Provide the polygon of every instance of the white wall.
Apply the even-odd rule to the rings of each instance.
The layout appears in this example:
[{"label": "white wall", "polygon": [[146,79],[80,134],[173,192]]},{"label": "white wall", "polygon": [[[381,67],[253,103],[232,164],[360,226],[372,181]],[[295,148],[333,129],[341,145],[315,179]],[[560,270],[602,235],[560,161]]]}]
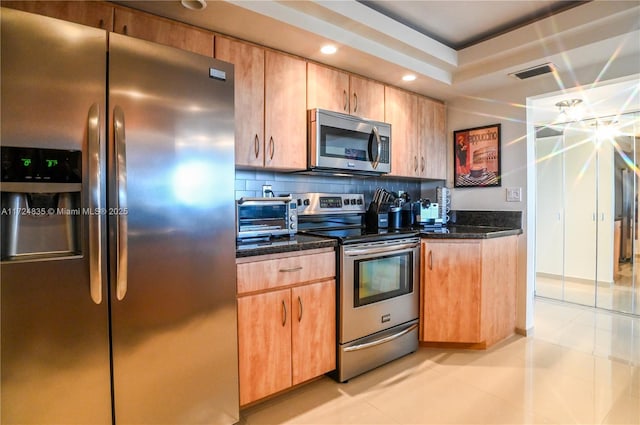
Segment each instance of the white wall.
[{"label": "white wall", "polygon": [[[534,259],[535,221],[535,173],[533,147],[534,136],[532,123],[527,124],[527,117],[532,112],[527,110],[528,98],[550,93],[556,94],[562,88],[571,89],[582,86],[591,86],[595,82],[627,77],[638,73],[640,62],[639,56],[615,58],[608,64],[601,64],[581,69],[559,72],[559,83],[551,74],[535,77],[528,80],[516,81],[509,86],[501,89],[478,94],[473,97],[458,97],[447,103],[448,151],[449,163],[453,165],[452,132],[456,130],[498,123],[502,124],[501,158],[502,164],[502,186],[495,188],[468,188],[452,190],[452,209],[507,210],[519,210],[523,212],[524,232],[520,237],[519,250],[517,295],[518,299],[517,326],[520,330],[530,330],[533,326]],[[506,192],[507,187],[522,187],[522,202],[517,203],[506,202]],[[453,187],[453,167],[450,164],[447,187]]]}]

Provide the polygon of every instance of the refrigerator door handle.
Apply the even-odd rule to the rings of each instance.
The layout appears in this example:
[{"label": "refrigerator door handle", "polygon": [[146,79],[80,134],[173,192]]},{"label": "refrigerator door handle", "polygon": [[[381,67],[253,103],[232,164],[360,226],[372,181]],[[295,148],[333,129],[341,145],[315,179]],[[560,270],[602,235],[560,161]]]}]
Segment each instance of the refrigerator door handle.
[{"label": "refrigerator door handle", "polygon": [[118,300],[123,300],[126,294],[127,290],[128,250],[127,189],[126,148],[125,121],[124,113],[119,106],[115,106],[113,111],[114,121],[115,150],[116,164],[116,179],[117,201],[116,212],[117,228],[116,245],[117,249],[116,260],[116,296]]},{"label": "refrigerator door handle", "polygon": [[102,208],[101,201],[101,185],[100,142],[99,107],[96,102],[90,106],[87,121],[88,134],[87,132],[88,158],[89,182],[89,205],[90,209],[89,220],[89,256],[90,292],[92,300],[96,304],[101,304],[102,300],[102,228],[101,224],[102,216],[101,212]]}]

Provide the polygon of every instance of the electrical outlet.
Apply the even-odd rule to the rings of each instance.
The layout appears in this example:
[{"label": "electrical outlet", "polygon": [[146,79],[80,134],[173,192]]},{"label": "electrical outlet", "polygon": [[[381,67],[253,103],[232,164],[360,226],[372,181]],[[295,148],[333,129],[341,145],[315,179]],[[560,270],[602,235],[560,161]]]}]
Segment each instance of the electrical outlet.
[{"label": "electrical outlet", "polygon": [[262,185],[262,197],[270,197],[274,196],[272,189],[272,185]]},{"label": "electrical outlet", "polygon": [[516,188],[507,188],[506,191],[506,198],[507,202],[522,202],[521,189],[522,188],[518,187]]}]

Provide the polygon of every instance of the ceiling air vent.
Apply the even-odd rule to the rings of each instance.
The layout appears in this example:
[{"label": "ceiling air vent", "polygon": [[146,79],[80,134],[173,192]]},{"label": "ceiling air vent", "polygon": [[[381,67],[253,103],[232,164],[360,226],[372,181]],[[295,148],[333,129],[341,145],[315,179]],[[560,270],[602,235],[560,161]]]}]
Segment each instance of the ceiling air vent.
[{"label": "ceiling air vent", "polygon": [[512,73],[508,74],[521,80],[544,74],[550,73],[556,70],[555,64],[551,63],[547,63],[539,65],[530,68]]}]

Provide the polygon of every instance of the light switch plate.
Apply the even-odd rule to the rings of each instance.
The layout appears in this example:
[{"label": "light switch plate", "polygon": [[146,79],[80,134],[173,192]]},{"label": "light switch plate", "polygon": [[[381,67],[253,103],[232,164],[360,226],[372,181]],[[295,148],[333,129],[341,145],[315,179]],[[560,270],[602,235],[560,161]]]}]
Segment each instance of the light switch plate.
[{"label": "light switch plate", "polygon": [[516,188],[507,188],[506,191],[506,198],[507,202],[522,202],[521,189],[522,188],[518,187]]}]

